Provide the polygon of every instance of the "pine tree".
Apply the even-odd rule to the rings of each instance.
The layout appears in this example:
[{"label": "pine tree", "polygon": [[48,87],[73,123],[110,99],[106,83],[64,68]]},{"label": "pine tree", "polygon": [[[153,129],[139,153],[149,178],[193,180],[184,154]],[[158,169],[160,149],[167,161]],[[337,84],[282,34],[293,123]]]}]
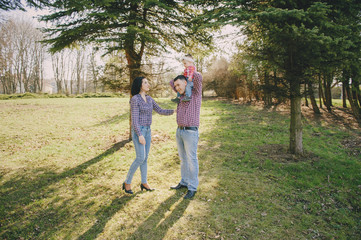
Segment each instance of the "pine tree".
[{"label": "pine tree", "polygon": [[54,27],[47,28],[45,31],[49,36],[45,42],[51,45],[51,51],[55,52],[79,42],[89,42],[102,45],[109,54],[115,51],[124,51],[127,61],[127,65],[129,72],[129,85],[131,86],[134,78],[145,74],[141,71],[141,65],[144,54],[146,50],[154,54],[158,54],[170,47],[179,50],[191,40],[207,43],[211,40],[206,31],[194,31],[192,23],[199,24],[199,23],[191,21],[197,15],[197,10],[185,3],[187,1],[163,0],[105,0],[101,1],[85,0],[56,0],[52,5],[52,14],[41,17],[41,20],[54,23]]},{"label": "pine tree", "polygon": [[94,42],[102,45],[106,49],[108,53],[121,50],[125,51],[130,77],[130,86],[135,77],[143,74],[141,70],[141,64],[145,50],[150,49],[153,54],[158,54],[168,48],[166,47],[172,47],[178,50],[191,39],[195,39],[205,43],[210,41],[209,36],[204,32],[194,32],[191,21],[196,15],[197,11],[181,1],[152,0],[132,1],[106,0],[102,1],[82,0],[77,1],[65,0],[59,0],[52,3],[53,13],[49,15],[41,17],[41,20],[54,23],[56,26],[46,29],[49,38],[44,42],[51,44],[51,51],[55,52],[78,42]]},{"label": "pine tree", "polygon": [[[352,9],[354,18],[353,23],[359,26],[360,12],[360,4],[357,0],[343,1],[301,1],[297,0],[279,1],[246,1],[242,0],[216,1],[199,0],[194,2],[207,7],[208,11],[203,14],[203,18],[210,23],[204,27],[214,24],[219,25],[231,24],[242,27],[243,33],[247,36],[249,52],[260,61],[266,61],[276,67],[288,84],[289,98],[291,102],[290,145],[290,153],[303,154],[301,111],[301,84],[306,78],[307,71],[312,67],[319,67],[321,63],[329,61],[333,54],[324,50],[331,49],[337,55],[353,40],[340,39],[341,35],[346,33],[347,24],[341,23],[340,16],[344,17],[348,14],[340,14]],[[356,31],[356,35],[360,36],[360,31]],[[340,66],[342,62],[340,58],[338,63]],[[351,51],[346,50],[346,55]]]},{"label": "pine tree", "polygon": [[[23,4],[21,0],[3,0],[5,1],[0,1],[0,9],[3,10],[7,11],[14,10],[20,10],[25,11],[24,5]],[[27,6],[31,7],[40,8],[48,4],[49,2],[50,1],[42,0],[27,0],[26,2]]]}]

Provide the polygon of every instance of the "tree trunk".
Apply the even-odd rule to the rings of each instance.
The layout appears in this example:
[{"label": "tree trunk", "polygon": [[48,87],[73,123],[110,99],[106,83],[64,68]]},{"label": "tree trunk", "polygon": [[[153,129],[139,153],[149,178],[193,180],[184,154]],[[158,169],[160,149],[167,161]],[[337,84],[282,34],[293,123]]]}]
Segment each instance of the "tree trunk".
[{"label": "tree trunk", "polygon": [[[239,91],[239,87],[236,87],[235,90],[234,94],[235,96],[235,100],[239,100],[240,96]],[[202,98],[203,96],[203,89],[202,91]]]},{"label": "tree trunk", "polygon": [[264,94],[264,101],[266,106],[270,106],[272,105],[272,101],[271,90],[270,90],[271,88],[269,79],[269,75],[267,71],[265,69],[264,74],[265,83]]},{"label": "tree trunk", "polygon": [[[130,82],[129,80],[129,82],[130,90],[133,83],[133,80],[137,77],[141,76],[143,73],[140,68],[141,68],[141,62],[145,47],[145,39],[141,39],[141,42],[139,48],[139,52],[137,53],[135,49],[138,49],[135,45],[136,36],[133,30],[130,30],[127,34],[127,39],[124,44],[125,48],[125,53],[128,65]],[[138,8],[138,4],[136,3],[131,3],[130,6],[132,10],[131,9],[130,17],[134,20],[137,16]],[[133,139],[132,138],[131,133],[131,111],[130,109],[129,126],[129,140]],[[143,19],[146,20],[147,15],[147,11],[145,8],[142,14]],[[130,23],[131,26],[135,27],[135,23]],[[144,29],[145,29],[145,25],[141,26],[137,26]],[[130,98],[132,98],[131,91],[130,93]]]},{"label": "tree trunk", "polygon": [[308,96],[307,92],[308,94],[307,89],[307,85],[305,81],[304,88],[304,92],[305,102],[305,106],[309,107],[308,101],[307,97]]},{"label": "tree trunk", "polygon": [[[129,89],[131,90],[131,87],[135,78],[140,76],[142,72],[141,72],[140,68],[141,64],[141,56],[139,59],[139,57],[135,52],[134,50],[130,49],[128,50],[127,48],[126,53],[126,58],[128,63],[129,73],[129,84],[130,88]],[[131,121],[132,123],[131,116],[131,111],[130,109],[129,124],[129,130],[130,128],[129,135],[129,140],[133,139],[132,138],[131,133]],[[132,96],[131,91],[129,93],[131,100]]]},{"label": "tree trunk", "polygon": [[309,80],[308,83],[308,91],[312,106],[314,113],[319,114],[320,114],[320,111],[317,105],[317,104],[314,94],[313,86],[311,82]]},{"label": "tree trunk", "polygon": [[301,87],[298,79],[291,79],[291,92],[290,98],[291,102],[291,112],[290,133],[290,142],[289,149],[292,154],[303,154],[302,132],[301,105],[302,98],[300,90]]},{"label": "tree trunk", "polygon": [[319,79],[319,100],[320,108],[323,108],[322,101],[324,100],[324,96],[322,86],[322,81],[321,74],[318,75]]},{"label": "tree trunk", "polygon": [[325,98],[325,102],[324,102],[328,111],[331,111],[332,101],[331,89],[332,79],[332,74],[326,73],[324,75],[324,82]]},{"label": "tree trunk", "polygon": [[359,105],[358,104],[357,99],[354,99],[353,97],[352,90],[351,90],[349,85],[348,80],[345,80],[344,82],[347,95],[347,97],[349,101],[353,114],[356,120],[361,124],[361,109]]},{"label": "tree trunk", "polygon": [[347,95],[345,85],[343,81],[342,84],[342,94],[343,108],[347,108]]},{"label": "tree trunk", "polygon": [[357,104],[358,102],[358,106],[361,106],[360,92],[359,85],[360,85],[358,80],[355,76],[352,80],[352,86],[353,100],[354,98]]}]

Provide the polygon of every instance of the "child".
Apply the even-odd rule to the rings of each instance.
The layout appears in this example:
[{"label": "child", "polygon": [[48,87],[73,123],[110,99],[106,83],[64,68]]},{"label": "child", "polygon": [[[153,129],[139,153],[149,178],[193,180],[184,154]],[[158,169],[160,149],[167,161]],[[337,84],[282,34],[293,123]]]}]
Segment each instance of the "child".
[{"label": "child", "polygon": [[[193,76],[196,69],[194,65],[194,61],[191,55],[192,54],[186,54],[182,59],[182,61],[185,67],[184,74],[182,74],[186,77],[187,81],[187,85],[185,91],[185,95],[183,99],[182,98],[182,102],[185,102],[190,101],[192,93],[193,83]],[[180,96],[182,96],[178,93],[177,92],[177,97],[171,101],[175,102],[179,103],[180,101]]]}]

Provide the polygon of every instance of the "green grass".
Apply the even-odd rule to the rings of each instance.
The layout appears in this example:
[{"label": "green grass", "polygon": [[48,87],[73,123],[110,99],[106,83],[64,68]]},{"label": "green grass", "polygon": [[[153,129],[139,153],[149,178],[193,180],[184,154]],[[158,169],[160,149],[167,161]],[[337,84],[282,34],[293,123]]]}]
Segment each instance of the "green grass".
[{"label": "green grass", "polygon": [[[341,143],[346,138],[360,138],[361,130],[349,130],[333,125],[306,121],[303,127],[305,156],[295,158],[285,152],[288,142],[289,116],[245,105],[237,105],[222,101],[204,100],[202,106],[199,150],[200,174],[200,185],[194,201],[183,200],[184,191],[174,192],[168,188],[179,181],[180,173],[175,138],[176,123],[175,116],[164,116],[154,115],[152,129],[153,138],[149,160],[148,173],[149,184],[157,191],[141,193],[139,186],[140,181],[139,170],[134,176],[132,187],[136,194],[130,196],[121,191],[121,185],[135,156],[133,143],[128,141],[129,98],[51,98],[7,100],[0,102],[1,125],[0,146],[0,239],[361,239],[361,157],[350,153]],[[168,99],[156,99],[163,108],[176,108]]]}]

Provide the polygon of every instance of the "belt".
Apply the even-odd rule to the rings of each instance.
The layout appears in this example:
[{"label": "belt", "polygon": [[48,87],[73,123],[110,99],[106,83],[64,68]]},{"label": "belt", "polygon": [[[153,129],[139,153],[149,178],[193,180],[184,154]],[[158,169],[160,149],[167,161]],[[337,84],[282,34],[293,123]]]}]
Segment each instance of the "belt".
[{"label": "belt", "polygon": [[197,131],[198,129],[198,127],[188,127],[178,126],[178,129],[183,130],[192,130]]}]

